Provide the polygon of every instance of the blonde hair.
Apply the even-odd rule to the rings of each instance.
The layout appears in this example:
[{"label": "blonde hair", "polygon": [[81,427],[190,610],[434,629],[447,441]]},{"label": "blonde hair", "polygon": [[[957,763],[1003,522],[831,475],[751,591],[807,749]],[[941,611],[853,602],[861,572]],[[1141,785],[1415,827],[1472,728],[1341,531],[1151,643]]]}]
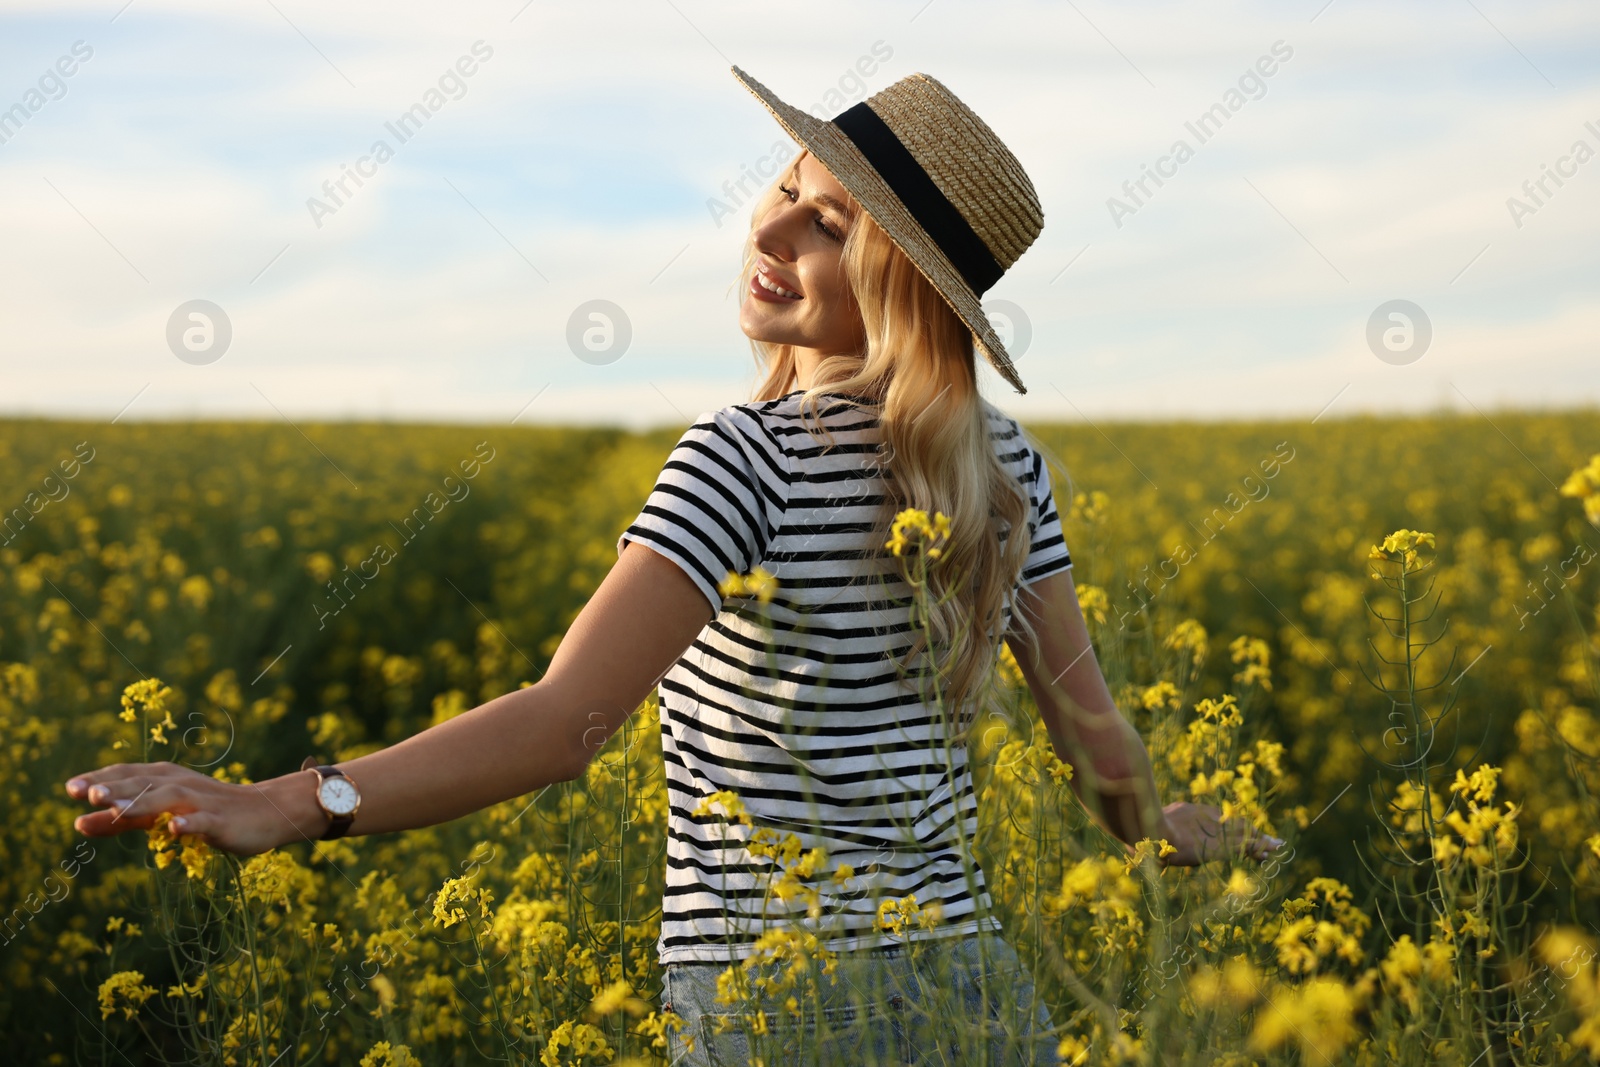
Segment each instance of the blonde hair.
[{"label": "blonde hair", "polygon": [[[842,248],[842,265],[865,327],[865,352],[826,355],[815,370],[815,381],[801,399],[802,412],[814,421],[823,392],[842,392],[871,399],[881,425],[880,464],[887,469],[885,500],[875,527],[879,546],[887,540],[896,512],[907,507],[946,514],[952,523],[949,542],[929,577],[931,650],[920,633],[902,667],[928,652],[936,694],[963,737],[993,695],[1003,610],[1012,606],[1012,627],[1033,635],[1027,618],[1014,602],[1016,582],[1029,550],[1029,500],[1022,486],[999,462],[989,428],[990,407],[978,391],[973,334],[944,298],[878,224],[852,201],[856,216]],[[752,400],[771,400],[795,391],[797,374],[793,346],[751,340],[761,377]],[[776,181],[755,203],[739,284],[744,285],[755,267],[754,229],[785,196]],[[806,153],[803,149],[784,174],[792,179]],[[883,552],[884,558],[896,559],[903,579],[909,559]],[[1015,531],[1002,546],[1000,530]]]}]

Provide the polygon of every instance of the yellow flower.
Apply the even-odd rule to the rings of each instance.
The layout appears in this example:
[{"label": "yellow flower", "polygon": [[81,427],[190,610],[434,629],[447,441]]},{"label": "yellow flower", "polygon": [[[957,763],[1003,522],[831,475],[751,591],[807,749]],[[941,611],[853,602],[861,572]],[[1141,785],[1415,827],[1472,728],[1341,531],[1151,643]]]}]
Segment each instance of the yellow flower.
[{"label": "yellow flower", "polygon": [[568,1020],[563,1022],[553,1031],[540,1055],[540,1062],[548,1067],[559,1067],[562,1061],[560,1050],[563,1046],[570,1047],[572,1060],[578,1060],[586,1057],[604,1062],[609,1060],[614,1054],[601,1031],[591,1024]]},{"label": "yellow flower", "polygon": [[146,984],[142,972],[135,969],[114,973],[99,986],[98,997],[102,1018],[108,1018],[115,1010],[122,1010],[126,1018],[132,1019],[143,1004],[150,998],[158,994],[158,989]]},{"label": "yellow flower", "polygon": [[1220,969],[1203,965],[1188,979],[1188,989],[1196,1004],[1203,1007],[1218,1007],[1239,1008],[1247,1006],[1258,998],[1260,983],[1253,965],[1246,957],[1232,957]]},{"label": "yellow flower", "polygon": [[447,928],[459,922],[467,921],[468,917],[464,906],[477,905],[482,919],[493,919],[489,906],[493,898],[491,891],[485,888],[475,888],[470,883],[470,876],[447,879],[435,897],[433,915],[440,925]]},{"label": "yellow flower", "polygon": [[[752,954],[740,963],[731,964],[719,974],[715,999],[719,1004],[734,1005],[760,997],[775,999],[786,998],[790,991],[799,987],[815,963],[820,963],[820,973],[836,981],[837,954],[825,948],[814,933],[787,927],[776,927],[757,937]],[[752,1019],[758,1033],[763,1033],[765,1015],[757,1013]]]},{"label": "yellow flower", "polygon": [[[1074,772],[1072,765],[1061,760],[1052,753],[1048,759],[1047,770],[1052,780],[1058,783],[1070,782],[1073,778]],[[1164,850],[1159,854],[1163,856],[1168,852],[1177,850],[1163,839],[1162,843]]]},{"label": "yellow flower", "polygon": [[1552,926],[1542,933],[1535,943],[1535,950],[1542,961],[1563,979],[1569,979],[1577,972],[1576,968],[1595,957],[1595,940],[1580,927],[1566,926]]},{"label": "yellow flower", "polygon": [[1181,705],[1181,694],[1175,685],[1166,680],[1160,680],[1142,691],[1140,702],[1146,711],[1170,710],[1176,711]]},{"label": "yellow flower", "polygon": [[422,1067],[420,1060],[415,1057],[408,1046],[404,1044],[392,1045],[387,1041],[378,1041],[360,1060],[360,1067]]},{"label": "yellow flower", "polygon": [[1560,495],[1576,498],[1582,501],[1589,522],[1600,523],[1600,452],[1592,456],[1587,465],[1572,472],[1559,489]]},{"label": "yellow flower", "polygon": [[203,879],[207,872],[212,851],[199,834],[173,834],[170,823],[173,813],[159,812],[146,832],[148,849],[156,853],[154,861],[158,869],[165,869],[176,859],[185,869],[187,876],[192,879]]},{"label": "yellow flower", "polygon": [[128,922],[121,916],[113,916],[107,919],[106,932],[111,933],[121,932],[127,938],[131,939],[139,936],[142,932],[142,928],[139,924]]},{"label": "yellow flower", "polygon": [[1453,976],[1454,946],[1433,939],[1419,949],[1408,934],[1402,934],[1392,945],[1380,968],[1385,986],[1413,1013],[1419,1012],[1421,1006],[1419,980],[1425,979],[1437,983],[1448,982]]},{"label": "yellow flower", "polygon": [[1016,688],[1020,688],[1025,685],[1025,677],[1008,643],[1001,642],[997,658],[997,671],[1006,684]]},{"label": "yellow flower", "polygon": [[1091,1048],[1090,1043],[1081,1037],[1073,1035],[1066,1035],[1060,1042],[1057,1049],[1057,1056],[1063,1067],[1079,1067],[1087,1061]]},{"label": "yellow flower", "polygon": [[[1063,914],[1082,910],[1090,920],[1091,932],[1110,947],[1113,942],[1131,942],[1144,932],[1142,884],[1132,876],[1133,860],[1123,856],[1089,856],[1064,870],[1059,893],[1046,893],[1042,901],[1045,914]],[[1146,840],[1143,853],[1148,855],[1155,843]]]},{"label": "yellow flower", "polygon": [[[739,822],[746,826],[752,826],[752,820],[741,800],[736,794],[730,791],[722,790],[705,797],[694,807],[692,815],[724,814],[727,819]],[[720,804],[724,812],[716,812],[713,807]]]},{"label": "yellow flower", "polygon": [[[1320,877],[1310,880],[1302,897],[1283,902],[1283,920],[1272,939],[1281,966],[1291,974],[1312,974],[1328,959],[1336,956],[1353,965],[1361,963],[1365,954],[1361,941],[1372,920],[1353,904],[1351,890],[1336,879]],[[1309,914],[1320,907],[1322,916]]]},{"label": "yellow flower", "polygon": [[1243,685],[1259,684],[1264,691],[1271,691],[1272,687],[1269,667],[1270,651],[1266,642],[1259,638],[1241,635],[1229,645],[1233,663],[1246,665],[1241,671],[1233,675],[1233,680]]},{"label": "yellow flower", "polygon": [[380,973],[373,977],[370,983],[378,997],[379,1003],[378,1008],[370,1013],[375,1017],[381,1017],[383,1013],[394,1005],[396,998],[396,991],[392,982],[384,975]]},{"label": "yellow flower", "polygon": [[1069,514],[1070,519],[1083,521],[1092,525],[1101,523],[1106,519],[1109,508],[1109,497],[1104,491],[1094,490],[1087,493],[1079,492],[1074,496]]},{"label": "yellow flower", "polygon": [[248,858],[240,872],[240,887],[246,899],[281,905],[286,912],[292,910],[296,898],[305,906],[316,889],[310,869],[300,866],[289,853],[274,849]]},{"label": "yellow flower", "polygon": [[1208,634],[1205,628],[1197,619],[1186,619],[1178,624],[1163,640],[1163,647],[1181,653],[1189,653],[1192,665],[1197,669],[1203,666],[1208,653]]},{"label": "yellow flower", "polygon": [[1135,843],[1132,851],[1124,860],[1125,869],[1130,873],[1141,865],[1146,857],[1154,855],[1160,858],[1177,851],[1166,839],[1158,839],[1144,838]]},{"label": "yellow flower", "polygon": [[921,546],[930,560],[938,560],[951,535],[951,519],[941,512],[935,511],[931,519],[927,511],[910,507],[898,513],[891,527],[891,539],[884,545],[898,557],[904,555],[907,550]]},{"label": "yellow flower", "polygon": [[207,972],[202,971],[193,983],[182,983],[169,987],[166,996],[171,997],[199,997],[207,982]]},{"label": "yellow flower", "polygon": [[1460,838],[1459,845],[1454,840],[1435,838],[1435,854],[1446,866],[1459,854],[1478,867],[1489,867],[1496,863],[1498,857],[1508,857],[1517,844],[1518,836],[1516,821],[1522,807],[1509,801],[1504,802],[1504,811],[1479,803],[1492,801],[1501,769],[1484,763],[1469,777],[1459,769],[1450,790],[1467,800],[1466,811],[1452,810],[1440,821]]},{"label": "yellow flower", "polygon": [[1270,1051],[1292,1038],[1300,1045],[1302,1063],[1334,1063],[1339,1052],[1358,1035],[1353,1018],[1362,998],[1358,991],[1331,978],[1313,978],[1299,986],[1280,989],[1273,994],[1268,1009],[1256,1012],[1256,1023],[1249,1040],[1251,1047],[1259,1051]]},{"label": "yellow flower", "polygon": [[175,728],[176,724],[168,713],[163,720],[150,728],[151,742],[158,744],[168,744],[169,740],[165,732],[167,728]]},{"label": "yellow flower", "polygon": [[785,868],[792,866],[799,862],[801,856],[802,844],[798,836],[792,833],[784,833],[781,838],[777,832],[766,826],[755,830],[747,845],[750,855],[772,859],[779,866]]},{"label": "yellow flower", "polygon": [[184,579],[180,585],[177,598],[188,603],[197,611],[204,611],[213,596],[213,587],[205,575],[195,574]]},{"label": "yellow flower", "polygon": [[593,999],[590,1006],[595,1015],[604,1016],[612,1014],[620,1010],[636,1016],[643,1015],[647,1010],[647,1005],[642,999],[636,996],[629,982],[625,979],[618,979],[599,992]]},{"label": "yellow flower", "polygon": [[328,582],[333,576],[337,568],[333,559],[327,552],[317,551],[309,554],[305,560],[305,567],[307,572],[315,582],[320,584]]},{"label": "yellow flower", "polygon": [[907,927],[913,923],[926,930],[936,925],[942,916],[938,903],[934,902],[926,907],[920,905],[913,894],[899,899],[886,899],[880,902],[877,913],[877,927],[897,937],[903,935]]},{"label": "yellow flower", "polygon": [[1109,1062],[1114,1065],[1129,1064],[1139,1064],[1145,1062],[1144,1051],[1144,1039],[1136,1038],[1123,1031],[1116,1031],[1112,1038],[1109,1050]]},{"label": "yellow flower", "polygon": [[[1390,821],[1397,827],[1408,833],[1421,833],[1425,827],[1422,811],[1424,791],[1408,780],[1400,782],[1396,787],[1395,797],[1389,804],[1391,812]],[[1437,791],[1429,790],[1428,795],[1432,822],[1437,824],[1444,819],[1444,800]]]},{"label": "yellow flower", "polygon": [[1600,969],[1595,968],[1595,942],[1588,932],[1580,928],[1568,926],[1555,926],[1542,933],[1535,946],[1538,955],[1562,983],[1568,1001],[1580,1020],[1578,1027],[1567,1035],[1567,1040],[1595,1057],[1600,1057]]},{"label": "yellow flower", "polygon": [[1435,860],[1442,866],[1448,868],[1462,854],[1462,850],[1452,837],[1445,835],[1437,835],[1432,840],[1432,853]]},{"label": "yellow flower", "polygon": [[1225,893],[1242,897],[1248,897],[1256,889],[1256,882],[1246,871],[1240,868],[1235,868],[1232,872],[1228,882],[1224,888]]},{"label": "yellow flower", "polygon": [[166,702],[173,694],[173,690],[156,678],[146,678],[125,687],[121,697],[122,711],[119,716],[123,721],[132,722],[139,719],[141,708],[147,716],[165,716],[165,725],[171,726],[170,713]]},{"label": "yellow flower", "polygon": [[1098,624],[1105,624],[1110,607],[1109,598],[1102,588],[1088,584],[1076,587],[1077,600],[1086,619],[1091,619]]},{"label": "yellow flower", "polygon": [[746,576],[730,570],[718,587],[720,593],[725,597],[753,597],[763,604],[769,603],[779,585],[777,578],[758,564]]},{"label": "yellow flower", "polygon": [[1380,545],[1372,546],[1368,555],[1368,559],[1401,562],[1404,570],[1409,571],[1415,569],[1419,555],[1418,549],[1424,545],[1435,548],[1435,534],[1402,529],[1389,534]]},{"label": "yellow flower", "polygon": [[[668,1030],[675,1034],[681,1034],[686,1024],[682,1017],[671,1011],[652,1012],[639,1023],[638,1030],[640,1034],[651,1038],[651,1047],[664,1050],[668,1043]],[[683,1034],[682,1038],[689,1051],[693,1051],[695,1042],[692,1034]]]},{"label": "yellow flower", "polygon": [[1470,793],[1478,801],[1492,801],[1501,770],[1488,764],[1481,764],[1469,779],[1462,770],[1458,768],[1455,780],[1451,786],[1451,791],[1465,797]]}]

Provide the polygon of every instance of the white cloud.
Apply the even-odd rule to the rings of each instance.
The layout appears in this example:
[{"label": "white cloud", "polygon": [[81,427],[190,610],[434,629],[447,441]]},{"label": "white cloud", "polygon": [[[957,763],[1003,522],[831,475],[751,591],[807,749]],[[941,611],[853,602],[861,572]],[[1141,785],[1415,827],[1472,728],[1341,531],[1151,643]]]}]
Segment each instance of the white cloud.
[{"label": "white cloud", "polygon": [[[262,413],[264,391],[290,415],[505,419],[543,386],[524,419],[660,424],[744,397],[754,374],[728,291],[748,207],[718,228],[705,204],[783,133],[726,70],[730,58],[803,108],[819,100],[878,39],[894,51],[865,87],[872,92],[914,69],[935,73],[987,118],[1027,164],[1046,208],[1045,234],[990,295],[1018,302],[1033,319],[1034,343],[1018,364],[1031,392],[1019,398],[991,375],[989,394],[1006,409],[1045,419],[1312,413],[1348,384],[1333,411],[1433,406],[1456,386],[1483,406],[1600,400],[1595,354],[1600,161],[1591,161],[1518,230],[1504,201],[1581,136],[1600,149],[1593,68],[1577,46],[1600,29],[1600,11],[1579,3],[1384,6],[1349,2],[1287,14],[1244,4],[1123,9],[1029,4],[812,5],[801,17],[746,5],[572,5],[497,3],[320,6],[286,1],[237,7],[140,0],[112,20],[117,4],[12,3],[1,17],[2,104],[78,38],[97,49],[69,89],[0,149],[0,315],[0,410],[113,415],[139,393],[127,417]],[[1295,56],[1119,230],[1104,206],[1279,38]],[[495,52],[431,121],[318,229],[305,204],[480,38]],[[1416,300],[1435,318],[1436,349],[1410,368],[1387,367],[1365,350],[1360,330],[1375,305],[1396,296]],[[565,350],[565,321],[579,302],[601,296],[623,305],[635,327],[633,347],[617,364],[591,368]],[[218,364],[192,368],[166,351],[165,320],[181,301],[215,299],[234,321],[234,346]]]}]

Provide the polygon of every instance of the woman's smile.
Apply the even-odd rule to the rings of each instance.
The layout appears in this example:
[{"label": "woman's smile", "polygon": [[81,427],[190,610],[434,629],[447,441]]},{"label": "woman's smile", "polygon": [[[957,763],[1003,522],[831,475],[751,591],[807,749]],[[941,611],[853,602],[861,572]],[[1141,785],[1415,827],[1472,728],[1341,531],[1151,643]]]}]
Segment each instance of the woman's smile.
[{"label": "woman's smile", "polygon": [[761,299],[777,302],[792,302],[804,299],[802,295],[791,286],[784,284],[783,280],[763,264],[758,263],[755,272],[752,276],[750,288],[752,293]]}]

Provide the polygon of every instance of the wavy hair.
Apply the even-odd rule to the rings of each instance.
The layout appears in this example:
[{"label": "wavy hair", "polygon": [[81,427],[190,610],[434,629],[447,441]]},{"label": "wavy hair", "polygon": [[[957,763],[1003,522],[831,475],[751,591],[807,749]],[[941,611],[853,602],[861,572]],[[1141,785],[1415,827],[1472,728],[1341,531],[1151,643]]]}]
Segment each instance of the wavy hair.
[{"label": "wavy hair", "polygon": [[[865,351],[826,355],[800,401],[811,434],[824,437],[817,412],[824,393],[841,392],[869,399],[882,431],[878,464],[887,470],[885,498],[876,521],[877,545],[887,542],[895,515],[905,507],[946,514],[951,522],[950,540],[929,575],[930,617],[900,666],[909,671],[917,661],[962,738],[993,697],[1003,611],[1011,605],[1013,627],[1031,635],[1031,625],[1015,603],[1016,582],[1030,547],[1027,526],[1029,500],[1021,484],[1000,464],[989,428],[990,406],[978,392],[973,334],[944,298],[881,227],[849,197],[855,218],[842,248],[842,264],[864,326]],[[760,376],[752,400],[774,400],[796,390],[797,372],[793,346],[751,340]],[[785,197],[776,180],[756,201],[738,286],[746,285],[758,257],[753,231]],[[883,551],[881,559],[896,560],[900,578],[909,580],[908,559]],[[792,181],[806,152],[802,149],[783,176]],[[1021,531],[1001,542],[1002,531]]]}]

